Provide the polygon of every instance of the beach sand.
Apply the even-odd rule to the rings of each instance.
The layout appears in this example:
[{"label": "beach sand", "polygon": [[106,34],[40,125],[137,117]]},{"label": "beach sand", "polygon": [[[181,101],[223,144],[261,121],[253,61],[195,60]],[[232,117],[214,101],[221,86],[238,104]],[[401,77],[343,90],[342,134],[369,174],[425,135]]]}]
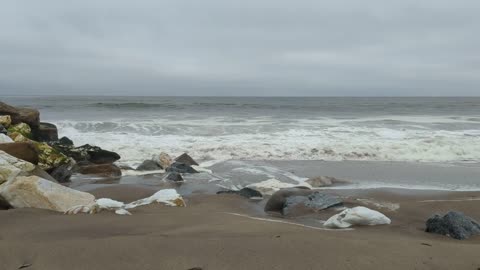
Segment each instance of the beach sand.
[{"label": "beach sand", "polygon": [[[275,218],[262,212],[264,202],[254,202],[235,195],[204,195],[192,194],[186,197],[187,208],[170,207],[157,204],[134,209],[131,216],[121,216],[105,211],[95,215],[78,215],[70,216],[38,209],[17,209],[0,212],[0,270],[19,269],[22,265],[29,269],[51,270],[62,269],[223,269],[436,269],[480,269],[480,236],[463,241],[454,240],[444,236],[424,233],[425,220],[435,213],[444,213],[450,210],[458,210],[480,221],[480,192],[448,192],[416,191],[396,189],[371,190],[332,190],[326,191],[344,196],[347,206],[363,203],[367,206],[380,211],[392,219],[392,224],[384,226],[358,227],[352,230],[324,230],[320,228],[306,226],[296,220]],[[128,185],[113,185],[91,191],[94,195],[127,201],[145,197],[153,193],[152,189]],[[310,220],[324,220],[336,212],[328,210]],[[374,203],[384,203],[385,207],[376,207]],[[401,208],[392,210],[396,204]]]}]

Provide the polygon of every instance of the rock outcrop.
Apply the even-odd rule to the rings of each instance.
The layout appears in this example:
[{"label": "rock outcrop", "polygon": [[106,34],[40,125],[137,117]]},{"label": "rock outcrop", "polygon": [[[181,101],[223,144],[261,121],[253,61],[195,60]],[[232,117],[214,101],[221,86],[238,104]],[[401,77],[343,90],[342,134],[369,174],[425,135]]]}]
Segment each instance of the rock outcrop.
[{"label": "rock outcrop", "polygon": [[480,224],[476,221],[460,212],[452,211],[443,216],[435,215],[426,221],[426,232],[438,234],[445,235],[458,240],[462,240],[467,239],[475,235],[480,235]]}]

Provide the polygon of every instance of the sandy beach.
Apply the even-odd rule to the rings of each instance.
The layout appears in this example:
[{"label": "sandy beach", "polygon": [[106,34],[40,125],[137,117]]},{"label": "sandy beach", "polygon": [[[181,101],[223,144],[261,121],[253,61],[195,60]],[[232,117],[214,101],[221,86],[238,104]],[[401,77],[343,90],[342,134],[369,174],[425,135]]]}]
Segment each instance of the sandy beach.
[{"label": "sandy beach", "polygon": [[[478,208],[480,192],[419,192],[383,189],[379,190],[338,190],[333,192],[346,198],[346,204],[364,202],[369,207],[381,211],[392,219],[392,224],[385,226],[359,227],[351,230],[327,230],[306,225],[299,220],[278,218],[262,213],[262,202],[254,202],[236,195],[192,195],[186,197],[187,208],[168,207],[156,204],[135,209],[132,216],[119,216],[107,211],[94,215],[80,215],[70,216],[38,209],[17,209],[0,212],[1,227],[0,234],[0,260],[3,269],[17,269],[23,265],[29,269],[258,269],[479,269],[478,248],[480,241],[478,237],[465,241],[454,240],[444,236],[424,233],[425,220],[434,213],[443,213],[453,209],[467,213],[473,218],[480,219]],[[145,197],[153,193],[150,189],[128,185],[115,185],[91,191],[98,197],[107,196],[114,199],[127,201]],[[371,202],[398,204],[399,209],[395,210],[374,206]],[[328,210],[314,218],[321,220],[331,215],[333,210]]]}]

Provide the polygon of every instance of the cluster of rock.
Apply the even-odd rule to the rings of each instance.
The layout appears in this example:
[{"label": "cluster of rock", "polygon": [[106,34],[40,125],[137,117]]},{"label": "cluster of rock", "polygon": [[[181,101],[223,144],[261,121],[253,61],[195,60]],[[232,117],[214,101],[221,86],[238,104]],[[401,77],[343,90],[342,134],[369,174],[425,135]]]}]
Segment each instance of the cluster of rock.
[{"label": "cluster of rock", "polygon": [[173,159],[166,153],[163,152],[158,155],[153,156],[151,160],[146,160],[135,169],[141,171],[157,171],[164,170],[166,173],[165,179],[176,182],[180,182],[184,181],[182,174],[188,174],[199,173],[194,167],[200,166],[192,157],[185,153]]},{"label": "cluster of rock", "polygon": [[40,114],[38,110],[27,108],[17,108],[0,102],[0,149],[13,156],[36,165],[47,173],[52,177],[59,182],[68,182],[73,173],[90,174],[94,174],[111,177],[116,177],[121,176],[121,170],[113,163],[121,158],[117,153],[101,149],[100,147],[86,145],[75,147],[73,142],[69,139],[65,137],[59,139],[56,126],[50,123],[40,122]]},{"label": "cluster of rock", "polygon": [[186,206],[183,198],[173,189],[167,189],[161,190],[150,197],[127,204],[109,199],[103,198],[97,200],[92,194],[72,189],[64,186],[58,183],[53,179],[47,179],[40,177],[36,171],[37,167],[33,164],[10,155],[3,151],[0,151],[0,208],[4,209],[13,208],[36,208],[62,212],[69,214],[86,213],[95,213],[104,209],[113,210],[118,214],[130,214],[128,210],[139,206],[157,202],[172,206]]}]

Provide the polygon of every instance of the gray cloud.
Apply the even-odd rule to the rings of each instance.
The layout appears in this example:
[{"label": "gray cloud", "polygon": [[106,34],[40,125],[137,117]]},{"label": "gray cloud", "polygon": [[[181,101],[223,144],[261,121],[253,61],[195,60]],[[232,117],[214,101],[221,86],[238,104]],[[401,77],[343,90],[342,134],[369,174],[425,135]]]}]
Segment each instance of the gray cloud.
[{"label": "gray cloud", "polygon": [[0,92],[8,95],[27,94],[207,95],[480,95],[480,38],[478,34],[480,2],[475,0],[467,1],[434,0],[414,1],[410,0],[396,1],[373,0],[367,1],[282,1],[278,0],[246,1],[205,0],[199,1],[114,1],[49,1],[11,1],[2,4],[0,11]]}]

